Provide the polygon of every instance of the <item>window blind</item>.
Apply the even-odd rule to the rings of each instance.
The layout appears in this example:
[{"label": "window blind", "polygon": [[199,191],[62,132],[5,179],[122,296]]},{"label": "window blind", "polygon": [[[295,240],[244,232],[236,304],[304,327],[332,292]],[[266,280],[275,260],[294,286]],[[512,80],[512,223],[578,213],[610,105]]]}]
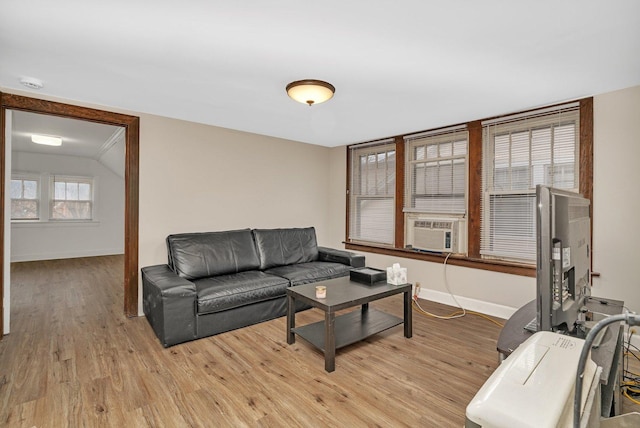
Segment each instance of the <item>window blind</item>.
[{"label": "window blind", "polygon": [[39,220],[39,178],[27,176],[13,176],[10,183],[11,213],[11,220]]},{"label": "window blind", "polygon": [[405,175],[406,179],[404,205],[404,212],[411,212],[449,214],[466,214],[468,133],[466,125],[408,136],[405,137],[406,168]]},{"label": "window blind", "polygon": [[94,179],[87,177],[70,177],[52,176],[52,192],[50,218],[52,220],[89,220],[93,218],[93,195]]},{"label": "window blind", "polygon": [[349,191],[350,220],[349,225],[349,240],[393,245],[395,237],[395,191],[396,157],[395,145],[392,138],[372,144],[350,146],[351,177]]},{"label": "window blind", "polygon": [[481,254],[485,257],[529,262],[534,263],[536,259],[535,186],[541,184],[576,191],[579,187],[579,106],[577,102],[549,109],[483,122],[483,153],[481,227]]}]

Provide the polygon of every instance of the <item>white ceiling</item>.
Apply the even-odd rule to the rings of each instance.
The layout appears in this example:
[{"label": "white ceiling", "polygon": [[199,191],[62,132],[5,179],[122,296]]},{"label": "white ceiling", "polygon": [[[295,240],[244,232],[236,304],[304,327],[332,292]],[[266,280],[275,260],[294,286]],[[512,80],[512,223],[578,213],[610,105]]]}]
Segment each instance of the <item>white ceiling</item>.
[{"label": "white ceiling", "polygon": [[[0,4],[0,88],[26,90],[18,83],[21,76],[42,79],[45,87],[32,95],[42,94],[136,112],[149,113],[326,146],[336,146],[444,126],[615,90],[640,84],[640,0],[553,0],[525,1],[499,0],[470,1],[388,0],[330,0],[314,2],[296,0],[192,1],[187,2],[127,0],[82,2],[69,0],[3,0]],[[308,78],[324,79],[337,87],[334,99],[311,108],[287,98],[284,87],[291,81]]]},{"label": "white ceiling", "polygon": [[[12,131],[11,146],[13,151],[84,157],[98,160],[103,153],[122,139],[123,128],[114,126],[85,121],[19,111],[12,111]],[[62,146],[56,147],[34,144],[31,140],[32,134],[37,134],[62,137],[63,141]]]}]

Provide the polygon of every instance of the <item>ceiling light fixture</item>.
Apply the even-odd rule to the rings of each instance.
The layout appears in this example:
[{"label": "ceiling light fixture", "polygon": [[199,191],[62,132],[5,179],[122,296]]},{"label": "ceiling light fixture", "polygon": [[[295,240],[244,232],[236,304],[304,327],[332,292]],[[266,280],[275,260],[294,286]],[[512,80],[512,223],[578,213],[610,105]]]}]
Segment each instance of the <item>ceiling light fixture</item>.
[{"label": "ceiling light fixture", "polygon": [[286,88],[287,94],[296,101],[310,106],[324,102],[332,98],[335,92],[335,87],[329,83],[323,81],[311,79],[299,80],[288,84]]},{"label": "ceiling light fixture", "polygon": [[35,78],[29,77],[24,77],[20,79],[20,83],[27,88],[39,90],[39,89],[43,88],[43,82],[40,80]]},{"label": "ceiling light fixture", "polygon": [[31,137],[32,142],[38,144],[52,146],[61,146],[62,144],[62,138],[58,137],[41,135],[33,134]]}]

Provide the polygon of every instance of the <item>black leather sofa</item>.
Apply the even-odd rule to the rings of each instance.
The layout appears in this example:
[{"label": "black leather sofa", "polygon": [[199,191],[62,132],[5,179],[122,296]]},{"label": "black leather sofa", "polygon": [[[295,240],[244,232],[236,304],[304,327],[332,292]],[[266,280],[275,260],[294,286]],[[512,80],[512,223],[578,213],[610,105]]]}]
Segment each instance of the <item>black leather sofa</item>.
[{"label": "black leather sofa", "polygon": [[[365,257],[350,252],[317,246],[315,229],[311,227],[285,229],[250,229],[216,232],[175,234],[167,237],[168,264],[142,267],[143,297],[143,308],[145,315],[162,344],[167,347],[184,342],[225,332],[286,315],[286,287],[349,275],[350,268],[365,266]],[[297,311],[309,308],[299,303]]]}]

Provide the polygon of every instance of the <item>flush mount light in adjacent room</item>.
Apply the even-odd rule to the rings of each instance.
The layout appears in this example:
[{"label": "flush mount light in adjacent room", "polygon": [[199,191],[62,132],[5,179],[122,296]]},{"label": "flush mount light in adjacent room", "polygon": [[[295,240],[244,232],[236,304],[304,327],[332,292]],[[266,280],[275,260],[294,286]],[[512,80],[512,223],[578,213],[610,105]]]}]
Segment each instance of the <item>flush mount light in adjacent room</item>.
[{"label": "flush mount light in adjacent room", "polygon": [[286,90],[289,97],[299,102],[310,106],[324,102],[332,98],[335,92],[335,87],[329,83],[323,81],[311,79],[295,81],[287,85]]},{"label": "flush mount light in adjacent room", "polygon": [[52,146],[61,146],[62,144],[62,138],[58,137],[42,135],[33,134],[31,137],[32,142],[38,144]]}]

